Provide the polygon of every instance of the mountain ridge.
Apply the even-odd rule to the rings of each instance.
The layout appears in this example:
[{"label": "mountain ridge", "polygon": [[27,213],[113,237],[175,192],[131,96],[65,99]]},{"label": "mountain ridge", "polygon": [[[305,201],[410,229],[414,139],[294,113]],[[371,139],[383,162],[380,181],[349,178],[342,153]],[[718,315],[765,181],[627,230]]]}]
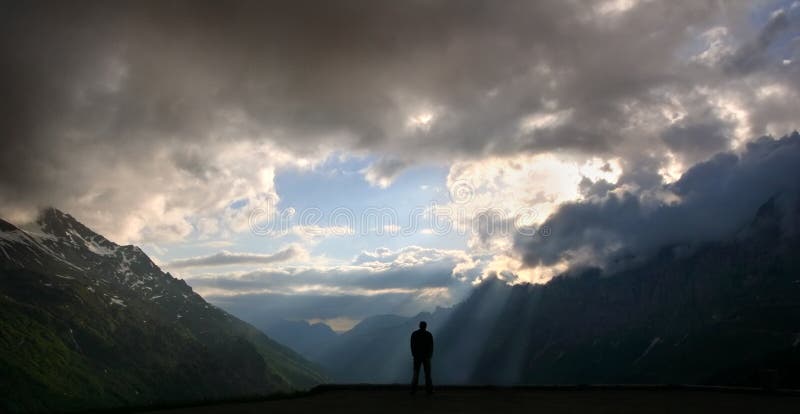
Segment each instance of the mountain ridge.
[{"label": "mountain ridge", "polygon": [[4,377],[0,390],[4,406],[9,411],[89,409],[178,401],[204,400],[266,394],[310,387],[325,380],[314,365],[244,322],[205,301],[184,282],[163,271],[137,246],[116,244],[86,227],[69,215],[53,208],[43,209],[34,223],[19,227],[5,221],[0,223],[0,305],[3,311],[0,320],[0,367]]},{"label": "mountain ridge", "polygon": [[[800,217],[796,194],[779,194],[766,201],[748,224],[732,239],[692,247],[689,253],[672,247],[651,258],[641,266],[610,275],[591,270],[557,278],[545,286],[511,286],[500,313],[488,324],[476,323],[471,309],[464,309],[450,321],[450,330],[469,324],[488,331],[494,341],[478,352],[468,377],[470,381],[540,383],[688,383],[714,385],[759,385],[762,370],[782,370],[782,385],[789,387],[800,387],[796,328],[800,317],[800,287],[797,283],[800,266],[794,254],[800,246],[796,224],[786,227],[787,218]],[[783,357],[773,360],[775,354],[784,353]]]}]

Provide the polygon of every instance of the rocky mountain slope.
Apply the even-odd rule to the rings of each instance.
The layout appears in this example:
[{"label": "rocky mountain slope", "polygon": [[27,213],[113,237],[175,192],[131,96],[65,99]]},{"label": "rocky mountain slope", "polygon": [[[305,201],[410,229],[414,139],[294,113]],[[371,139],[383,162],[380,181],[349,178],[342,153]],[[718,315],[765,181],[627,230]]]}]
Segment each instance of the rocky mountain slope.
[{"label": "rocky mountain slope", "polygon": [[[443,348],[453,350],[440,355],[445,380],[486,383],[675,383],[758,386],[768,379],[783,387],[800,387],[800,229],[800,204],[795,194],[782,194],[767,201],[748,225],[728,240],[697,246],[665,246],[657,257],[611,276],[594,269],[562,276],[543,286],[522,285],[511,287],[487,285],[456,309],[441,336]],[[482,345],[464,350],[464,343],[473,337]]]},{"label": "rocky mountain slope", "polygon": [[305,388],[325,380],[313,365],[289,349],[275,342],[256,329],[204,300],[184,282],[160,270],[138,247],[118,245],[91,231],[72,217],[55,209],[43,210],[36,222],[22,229],[0,219],[0,400],[3,408],[13,411],[46,410],[66,410],[239,397]]}]

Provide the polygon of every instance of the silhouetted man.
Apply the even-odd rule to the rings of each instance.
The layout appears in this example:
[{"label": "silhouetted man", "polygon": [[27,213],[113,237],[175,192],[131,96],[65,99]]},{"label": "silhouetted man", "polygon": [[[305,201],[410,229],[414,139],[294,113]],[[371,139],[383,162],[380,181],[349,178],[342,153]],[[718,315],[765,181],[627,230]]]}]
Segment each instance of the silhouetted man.
[{"label": "silhouetted man", "polygon": [[413,360],[413,375],[411,387],[412,387],[411,394],[415,393],[417,388],[420,368],[420,364],[424,367],[425,373],[426,394],[432,394],[431,360],[433,352],[433,337],[431,333],[426,330],[428,324],[424,321],[419,322],[419,329],[412,333],[410,341]]}]

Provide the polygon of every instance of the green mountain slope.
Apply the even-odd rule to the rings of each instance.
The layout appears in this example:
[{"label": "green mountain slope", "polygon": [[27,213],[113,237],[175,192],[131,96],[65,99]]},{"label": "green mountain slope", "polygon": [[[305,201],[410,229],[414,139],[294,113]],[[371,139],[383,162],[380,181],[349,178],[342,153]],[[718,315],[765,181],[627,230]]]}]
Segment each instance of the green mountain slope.
[{"label": "green mountain slope", "polygon": [[241,397],[307,388],[325,380],[314,366],[287,348],[273,341],[251,326],[206,302],[183,282],[162,271],[136,246],[117,246],[57,209],[44,210],[36,223],[25,231],[0,220],[0,400],[3,408],[12,411],[50,410],[59,411]]}]

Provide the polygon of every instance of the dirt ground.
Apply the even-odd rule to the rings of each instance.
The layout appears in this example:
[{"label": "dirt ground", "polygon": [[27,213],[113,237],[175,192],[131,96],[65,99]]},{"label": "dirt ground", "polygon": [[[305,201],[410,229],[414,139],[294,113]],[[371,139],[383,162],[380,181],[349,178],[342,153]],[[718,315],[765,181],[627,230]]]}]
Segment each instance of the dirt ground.
[{"label": "dirt ground", "polygon": [[427,397],[424,392],[411,396],[405,387],[350,387],[335,386],[321,388],[301,397],[149,411],[149,413],[177,414],[190,413],[212,414],[221,413],[350,413],[524,413],[712,413],[800,413],[800,396],[788,394],[773,394],[719,390],[636,388],[516,388],[446,387],[438,389],[434,395]]}]

